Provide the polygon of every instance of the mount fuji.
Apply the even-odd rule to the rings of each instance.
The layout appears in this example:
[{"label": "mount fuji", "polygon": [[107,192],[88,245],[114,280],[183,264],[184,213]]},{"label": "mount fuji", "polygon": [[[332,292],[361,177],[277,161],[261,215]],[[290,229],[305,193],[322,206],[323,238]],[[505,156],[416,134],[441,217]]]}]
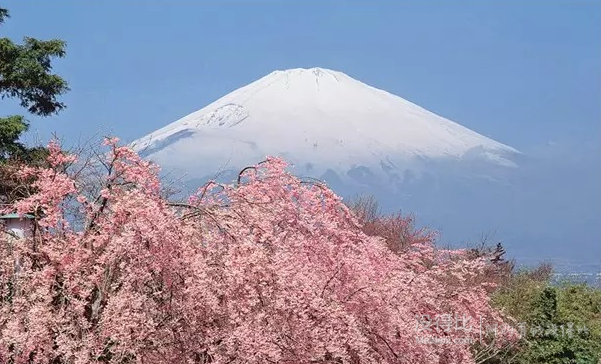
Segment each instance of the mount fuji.
[{"label": "mount fuji", "polygon": [[[301,177],[311,177],[323,180],[342,197],[353,197],[359,194],[374,195],[384,211],[398,211],[414,213],[418,224],[439,232],[440,243],[464,246],[477,243],[485,234],[502,241],[513,257],[528,264],[549,260],[569,271],[586,264],[598,266],[600,226],[596,220],[600,195],[598,173],[588,178],[573,178],[582,175],[589,175],[595,162],[591,158],[580,158],[578,166],[551,153],[549,158],[521,152],[435,114],[399,97],[356,80],[343,73],[321,68],[298,69],[273,72],[246,86],[232,92],[203,108],[135,141],[131,145],[140,155],[159,164],[163,174],[183,192],[191,192],[209,179],[231,182],[242,168],[263,161],[267,155],[282,157],[292,165],[290,171]],[[575,250],[572,242],[577,242],[584,248]]]},{"label": "mount fuji", "polygon": [[261,161],[268,155],[282,157],[292,165],[291,171],[298,175],[323,179],[332,185],[391,191],[407,191],[409,185],[427,178],[438,181],[440,176],[453,175],[461,179],[470,178],[497,180],[509,171],[517,168],[520,152],[422,108],[404,99],[356,80],[341,72],[320,68],[303,69],[299,68],[273,72],[252,83],[230,93],[205,107],[143,137],[132,143],[135,150],[145,157],[156,162],[174,175],[186,175],[188,179],[201,180],[213,177],[217,173],[228,176],[244,167]]},{"label": "mount fuji", "polygon": [[[321,68],[276,71],[230,93],[205,107],[135,141],[131,145],[140,155],[159,164],[163,174],[183,192],[193,191],[209,179],[231,182],[242,168],[263,161],[267,155],[282,157],[291,164],[290,171],[299,176],[324,179],[331,188],[344,198],[366,193],[375,196],[384,211],[414,212],[418,224],[439,232],[440,243],[464,246],[467,242],[477,243],[483,235],[492,235],[495,241],[501,240],[512,255],[523,262],[553,261],[565,267],[599,264],[593,253],[601,254],[598,238],[601,234],[599,224],[591,219],[597,215],[599,195],[596,179],[575,178],[574,163],[558,164],[559,158],[541,159],[498,142],[433,113],[404,99],[356,80],[343,73]],[[577,251],[565,241],[577,241],[586,248]],[[581,171],[588,171],[593,163],[583,159]]]}]

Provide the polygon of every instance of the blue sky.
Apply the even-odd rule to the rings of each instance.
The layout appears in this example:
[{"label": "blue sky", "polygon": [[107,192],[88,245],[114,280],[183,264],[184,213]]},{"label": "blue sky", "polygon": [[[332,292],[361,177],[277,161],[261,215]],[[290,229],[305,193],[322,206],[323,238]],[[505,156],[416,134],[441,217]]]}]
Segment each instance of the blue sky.
[{"label": "blue sky", "polygon": [[[523,150],[551,141],[576,144],[599,144],[601,130],[601,2],[577,0],[569,1],[371,1],[133,1],[116,2],[5,0],[1,3],[11,11],[12,18],[0,28],[0,35],[18,39],[25,35],[43,38],[60,38],[68,41],[67,58],[56,63],[56,70],[69,81],[72,91],[63,98],[69,108],[60,115],[43,121],[31,116],[32,130],[45,141],[53,131],[70,143],[98,132],[115,134],[126,140],[132,140],[200,108],[223,95],[277,69],[318,66],[338,70],[373,86],[387,90],[488,136]],[[3,100],[1,114],[22,112],[14,103]]]}]

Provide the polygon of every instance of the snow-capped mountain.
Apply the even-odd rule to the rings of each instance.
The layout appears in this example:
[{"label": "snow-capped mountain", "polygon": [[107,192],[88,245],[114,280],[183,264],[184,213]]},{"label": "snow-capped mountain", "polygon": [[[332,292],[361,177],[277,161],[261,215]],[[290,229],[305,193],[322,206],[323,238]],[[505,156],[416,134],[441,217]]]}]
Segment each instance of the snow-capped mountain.
[{"label": "snow-capped mountain", "polygon": [[[598,178],[574,178],[598,163],[592,158],[579,160],[579,167],[574,169],[574,160],[557,166],[558,156],[551,155],[552,164],[542,162],[530,153],[524,155],[512,148],[488,138],[392,94],[367,85],[339,72],[317,68],[276,71],[223,97],[207,106],[133,142],[134,148],[142,155],[160,164],[167,179],[185,182],[176,187],[189,192],[211,177],[229,183],[241,168],[261,161],[268,155],[283,157],[296,166],[291,170],[300,176],[324,179],[340,196],[351,197],[359,193],[371,194],[378,198],[384,210],[415,213],[419,225],[440,231],[442,243],[464,246],[465,241],[478,242],[482,235],[491,234],[493,239],[501,239],[508,250],[525,261],[548,259],[574,266],[574,261],[598,263],[598,246],[599,224],[592,218],[599,215],[594,201],[599,201]],[[572,249],[573,240],[589,246],[579,254]]]},{"label": "snow-capped mountain", "polygon": [[487,170],[514,169],[518,151],[426,110],[402,98],[363,83],[340,72],[319,68],[275,71],[246,86],[234,91],[205,107],[135,141],[132,145],[142,155],[158,163],[166,170],[186,174],[189,178],[200,179],[213,176],[220,171],[235,171],[263,160],[267,155],[280,156],[294,165],[293,170],[297,174],[319,178],[336,179],[345,183],[365,183],[369,180],[396,185],[409,177],[440,171],[442,164],[445,170],[452,170],[454,165],[478,166],[477,173],[487,175]]}]

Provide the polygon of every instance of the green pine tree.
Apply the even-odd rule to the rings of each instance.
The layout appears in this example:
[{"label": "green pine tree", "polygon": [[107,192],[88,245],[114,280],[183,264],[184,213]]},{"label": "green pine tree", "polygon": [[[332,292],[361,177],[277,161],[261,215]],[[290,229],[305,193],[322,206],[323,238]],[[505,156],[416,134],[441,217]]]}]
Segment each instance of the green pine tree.
[{"label": "green pine tree", "polygon": [[[26,108],[29,113],[40,116],[47,116],[57,113],[66,107],[62,102],[57,101],[57,97],[69,90],[67,83],[64,79],[52,72],[51,60],[56,57],[61,58],[65,55],[65,42],[61,40],[42,41],[31,37],[25,37],[22,44],[18,44],[7,38],[0,38],[0,98],[15,98],[19,100],[22,107]],[[40,148],[27,148],[19,140],[23,133],[27,131],[29,124],[25,117],[20,115],[0,117],[0,163],[12,158],[18,158],[25,161],[30,161],[40,155]],[[8,17],[9,13],[7,9],[0,8],[0,27]]]}]

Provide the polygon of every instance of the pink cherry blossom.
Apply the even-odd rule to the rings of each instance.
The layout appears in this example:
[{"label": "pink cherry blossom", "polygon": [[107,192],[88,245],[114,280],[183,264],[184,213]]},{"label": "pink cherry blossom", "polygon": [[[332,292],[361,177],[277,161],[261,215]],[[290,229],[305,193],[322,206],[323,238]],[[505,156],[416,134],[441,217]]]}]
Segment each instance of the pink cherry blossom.
[{"label": "pink cherry blossom", "polygon": [[[51,168],[27,168],[23,176],[34,176],[37,193],[15,204],[16,211],[36,214],[37,233],[27,239],[4,239],[0,241],[0,363],[170,363],[474,363],[470,344],[444,343],[434,345],[418,340],[421,336],[480,339],[478,323],[503,325],[501,315],[490,307],[487,282],[482,280],[485,261],[468,259],[464,251],[438,250],[431,239],[421,239],[402,252],[393,252],[382,237],[366,235],[353,214],[333,191],[322,185],[301,180],[286,172],[286,162],[270,157],[264,162],[242,172],[238,183],[224,186],[212,182],[199,190],[184,203],[172,203],[162,198],[157,168],[127,148],[117,145],[118,139],[107,139],[104,166],[109,166],[98,196],[92,196],[68,169],[77,159],[62,152],[56,143],[49,144]],[[450,317],[461,317],[477,327],[470,331],[419,325],[421,318]],[[66,206],[79,205],[84,225],[69,224]]]}]

